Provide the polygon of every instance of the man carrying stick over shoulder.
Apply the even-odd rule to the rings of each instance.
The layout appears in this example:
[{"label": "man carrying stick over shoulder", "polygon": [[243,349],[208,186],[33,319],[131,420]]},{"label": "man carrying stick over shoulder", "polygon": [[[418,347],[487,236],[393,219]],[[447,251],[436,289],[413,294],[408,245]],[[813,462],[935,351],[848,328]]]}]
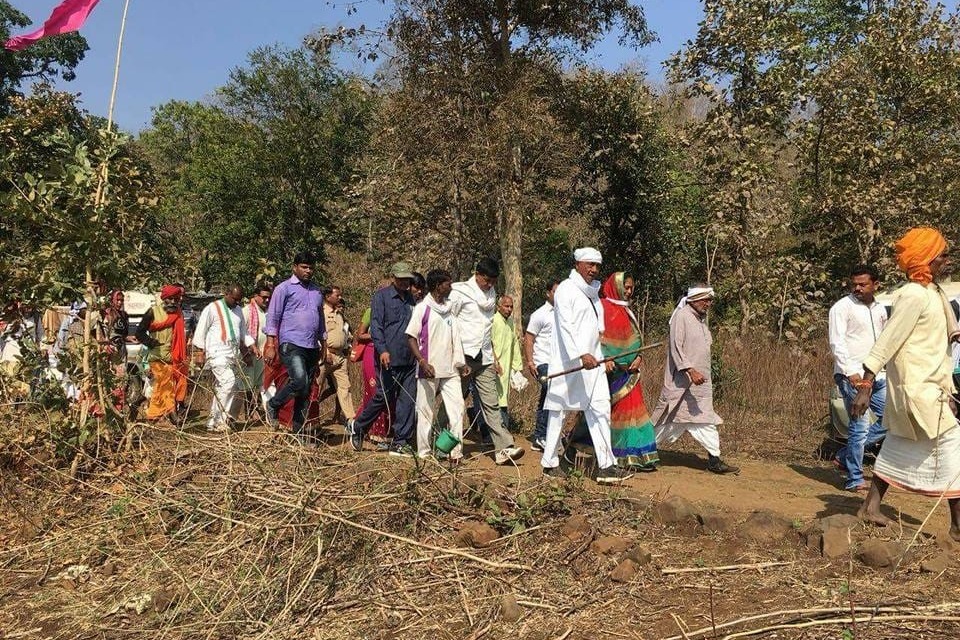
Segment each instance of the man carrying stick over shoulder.
[{"label": "man carrying stick over shoulder", "polygon": [[620,473],[612,452],[610,428],[611,401],[604,368],[599,366],[602,356],[600,336],[604,328],[602,306],[599,299],[600,282],[595,279],[602,261],[601,253],[593,248],[578,248],[574,253],[575,266],[568,278],[559,284],[554,295],[554,327],[548,371],[553,374],[579,367],[583,368],[550,380],[544,407],[548,413],[546,439],[541,461],[544,475],[562,477],[558,452],[564,417],[567,411],[583,411],[586,420],[595,452],[598,469],[596,481],[602,484],[616,484],[633,475]]}]

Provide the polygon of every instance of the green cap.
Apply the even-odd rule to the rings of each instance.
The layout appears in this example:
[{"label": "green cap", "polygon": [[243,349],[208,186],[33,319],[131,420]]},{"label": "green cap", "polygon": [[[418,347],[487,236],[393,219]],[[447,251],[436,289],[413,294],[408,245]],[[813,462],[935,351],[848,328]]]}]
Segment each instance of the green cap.
[{"label": "green cap", "polygon": [[414,277],[410,265],[406,262],[401,261],[392,265],[391,270],[392,277],[411,279]]}]

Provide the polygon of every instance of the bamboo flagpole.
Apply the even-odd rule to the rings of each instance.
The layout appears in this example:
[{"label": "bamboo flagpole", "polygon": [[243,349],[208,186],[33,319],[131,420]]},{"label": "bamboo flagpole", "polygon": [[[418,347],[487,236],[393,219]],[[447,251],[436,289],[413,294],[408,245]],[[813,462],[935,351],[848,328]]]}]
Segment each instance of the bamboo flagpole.
[{"label": "bamboo flagpole", "polygon": [[[80,425],[85,424],[89,410],[91,331],[91,317],[97,302],[92,262],[89,256],[85,267],[87,310],[84,326],[83,369],[84,381],[84,400],[81,404]],[[113,79],[109,101],[106,131],[108,135],[113,131],[113,121],[125,30],[130,0],[125,0],[121,20],[116,53]],[[93,205],[95,214],[103,206],[109,174],[108,158],[104,158],[99,169],[99,175]],[[102,410],[106,410],[104,391],[98,374],[98,395]]]}]

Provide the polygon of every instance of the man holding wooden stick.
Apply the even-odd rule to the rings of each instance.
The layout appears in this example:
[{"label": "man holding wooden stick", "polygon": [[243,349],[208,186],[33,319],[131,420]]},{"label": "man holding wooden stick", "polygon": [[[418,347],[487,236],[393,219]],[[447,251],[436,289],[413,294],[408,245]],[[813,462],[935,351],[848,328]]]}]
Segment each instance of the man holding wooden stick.
[{"label": "man holding wooden stick", "polygon": [[603,484],[618,484],[633,474],[622,474],[616,464],[611,445],[610,422],[611,407],[609,390],[604,369],[598,363],[603,359],[600,336],[604,329],[603,310],[599,297],[600,282],[595,279],[603,257],[595,248],[585,247],[574,251],[575,265],[568,278],[558,285],[554,297],[554,327],[548,371],[552,374],[565,373],[551,378],[543,407],[548,413],[546,439],[541,461],[546,476],[562,476],[558,452],[565,413],[569,411],[582,411],[589,429],[598,467],[596,482]]},{"label": "man holding wooden stick", "polygon": [[883,526],[893,522],[879,511],[885,493],[891,485],[898,489],[948,500],[951,522],[949,533],[953,540],[960,541],[960,435],[954,402],[950,345],[960,338],[960,330],[951,307],[938,283],[950,270],[947,241],[938,230],[921,227],[909,230],[895,245],[897,263],[910,280],[897,293],[889,321],[863,362],[862,380],[851,408],[851,417],[858,418],[864,414],[870,403],[874,381],[878,373],[887,367],[888,391],[884,422],[888,434],[877,458],[869,491],[858,513],[860,519]]},{"label": "man holding wooden stick", "polygon": [[680,300],[670,319],[668,358],[660,397],[652,415],[656,428],[657,445],[664,441],[672,443],[687,432],[708,451],[707,470],[719,474],[738,474],[740,469],[724,462],[720,456],[720,439],[717,425],[722,424],[722,418],[714,412],[711,370],[711,355],[712,335],[706,323],[707,313],[713,302],[715,290],[703,284],[696,284],[688,289],[687,295]]}]

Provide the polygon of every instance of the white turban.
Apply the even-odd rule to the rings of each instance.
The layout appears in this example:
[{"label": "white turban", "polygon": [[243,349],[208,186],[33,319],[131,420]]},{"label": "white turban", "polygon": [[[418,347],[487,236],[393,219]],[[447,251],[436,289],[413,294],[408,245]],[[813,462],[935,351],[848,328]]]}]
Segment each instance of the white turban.
[{"label": "white turban", "polygon": [[687,290],[686,301],[695,301],[715,297],[714,289],[710,287],[692,287]]},{"label": "white turban", "polygon": [[590,247],[585,247],[574,250],[574,258],[575,262],[583,262],[601,264],[602,262],[602,255],[597,249]]},{"label": "white turban", "polygon": [[690,302],[711,298],[711,299],[715,297],[714,289],[710,287],[689,287],[687,293],[687,295],[682,297],[679,301],[676,307],[672,313],[670,319],[672,321],[676,314]]}]

